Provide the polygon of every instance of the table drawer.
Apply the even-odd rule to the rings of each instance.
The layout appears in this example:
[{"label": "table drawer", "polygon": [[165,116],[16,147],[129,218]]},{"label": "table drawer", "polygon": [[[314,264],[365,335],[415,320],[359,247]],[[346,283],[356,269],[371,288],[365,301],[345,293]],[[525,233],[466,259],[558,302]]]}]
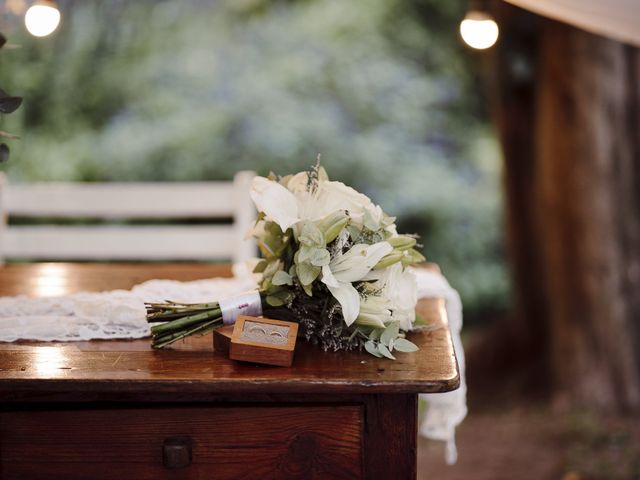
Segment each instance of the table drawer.
[{"label": "table drawer", "polygon": [[[362,478],[362,407],[355,405],[319,405],[314,406],[199,406],[80,409],[66,410],[0,411],[0,478],[7,480],[48,479],[93,479],[175,479]],[[174,462],[164,443],[175,436],[190,443],[190,465],[169,469],[165,464]]]}]

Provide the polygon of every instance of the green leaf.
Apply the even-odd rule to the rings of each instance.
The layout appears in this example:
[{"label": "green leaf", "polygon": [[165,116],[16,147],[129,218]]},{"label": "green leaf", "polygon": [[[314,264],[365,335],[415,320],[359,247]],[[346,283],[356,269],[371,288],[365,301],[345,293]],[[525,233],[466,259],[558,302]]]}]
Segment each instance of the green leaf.
[{"label": "green leaf", "polygon": [[274,260],[270,262],[269,262],[265,269],[263,273],[263,278],[271,278],[279,270],[281,265],[279,260]]},{"label": "green leaf", "polygon": [[264,225],[265,230],[271,234],[275,237],[281,237],[283,233],[280,227],[277,223],[272,221],[267,221],[269,222],[265,222],[265,227]]},{"label": "green leaf", "polygon": [[284,305],[285,303],[282,299],[277,296],[267,295],[266,300],[267,304],[273,307],[279,307]]},{"label": "green leaf", "polygon": [[310,250],[309,261],[312,265],[320,267],[330,264],[330,255],[329,251],[324,248],[314,248]]},{"label": "green leaf", "polygon": [[293,285],[292,277],[289,274],[282,270],[278,270],[274,275],[272,279],[272,284],[277,286],[282,285]]},{"label": "green leaf", "polygon": [[380,338],[380,342],[386,345],[389,345],[390,341],[398,337],[399,333],[399,326],[400,328],[399,322],[391,322],[385,329]]},{"label": "green leaf", "polygon": [[323,233],[313,222],[305,222],[302,228],[300,235],[298,239],[301,244],[312,247],[323,247],[326,245]]},{"label": "green leaf", "polygon": [[395,358],[384,344],[380,343],[379,345],[378,343],[378,349],[381,354],[386,357],[390,359],[395,360]]},{"label": "green leaf", "polygon": [[253,273],[263,273],[268,264],[268,262],[267,261],[263,259],[264,260],[260,260],[256,265],[253,270]]},{"label": "green leaf", "polygon": [[394,345],[396,350],[402,352],[414,352],[419,350],[419,348],[412,342],[403,338],[399,338],[395,340]]},{"label": "green leaf", "polygon": [[311,285],[321,272],[321,268],[310,264],[305,262],[297,265],[296,272],[299,279],[302,285]]},{"label": "green leaf", "polygon": [[312,290],[312,286],[310,285],[302,285],[303,288],[306,294],[310,297],[314,296],[313,295]]},{"label": "green leaf", "polygon": [[350,223],[347,227],[351,240],[354,242],[360,237],[361,232],[361,228],[358,227]]},{"label": "green leaf", "polygon": [[369,340],[378,340],[383,330],[383,329],[378,328],[374,328],[370,333],[369,336]]},{"label": "green leaf", "polygon": [[297,264],[303,263],[308,261],[311,255],[311,252],[312,248],[307,246],[301,245],[294,256],[294,262]]},{"label": "green leaf", "polygon": [[371,341],[367,341],[364,345],[366,351],[371,354],[379,358],[383,358],[379,351],[378,347],[375,343]]}]

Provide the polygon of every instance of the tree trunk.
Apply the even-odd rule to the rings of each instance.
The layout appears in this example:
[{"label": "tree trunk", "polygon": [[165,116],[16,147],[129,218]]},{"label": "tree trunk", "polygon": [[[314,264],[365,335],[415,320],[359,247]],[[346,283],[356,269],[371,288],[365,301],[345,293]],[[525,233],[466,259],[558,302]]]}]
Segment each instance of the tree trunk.
[{"label": "tree trunk", "polygon": [[546,19],[542,25],[539,62],[535,140],[536,155],[535,194],[538,204],[538,224],[542,237],[541,247],[550,309],[551,359],[556,392],[571,404],[615,410],[640,408],[640,242],[640,53],[637,49]]},{"label": "tree trunk", "polygon": [[547,375],[560,404],[615,411],[640,410],[640,50],[532,14],[501,2],[495,12],[501,27],[501,39],[494,56],[492,105],[504,153],[507,236],[514,283],[515,317],[511,325],[509,341],[523,357],[515,359],[520,368],[537,363]]},{"label": "tree trunk", "polygon": [[[514,376],[520,391],[528,396],[548,393],[549,382],[548,347],[549,343],[548,313],[539,229],[536,222],[536,154],[532,132],[535,128],[537,51],[539,17],[503,2],[494,4],[493,12],[500,27],[501,38],[495,48],[482,54],[488,62],[489,88],[491,111],[501,143],[504,160],[503,174],[506,242],[513,286],[513,303],[511,315],[496,325],[484,340],[479,353],[472,348],[470,358],[476,356],[485,369]],[[470,361],[470,383],[474,378],[474,373],[485,382],[485,372],[475,372],[477,365]]]}]

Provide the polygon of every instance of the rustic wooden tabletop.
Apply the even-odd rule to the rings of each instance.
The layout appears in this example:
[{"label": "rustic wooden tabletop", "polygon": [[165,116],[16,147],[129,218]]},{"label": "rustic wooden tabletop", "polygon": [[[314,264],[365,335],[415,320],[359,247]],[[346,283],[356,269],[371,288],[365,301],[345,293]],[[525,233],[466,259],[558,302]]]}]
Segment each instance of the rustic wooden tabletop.
[{"label": "rustic wooden tabletop", "polygon": [[[191,395],[209,393],[222,394],[226,392],[315,394],[320,393],[422,393],[450,391],[459,386],[459,375],[442,299],[421,300],[418,309],[431,326],[427,331],[414,332],[408,337],[421,348],[416,353],[398,353],[396,361],[375,358],[365,353],[341,352],[325,352],[303,341],[298,342],[292,368],[261,366],[232,361],[213,351],[211,335],[191,338],[165,350],[151,350],[148,339],[68,342],[26,342],[0,343],[0,400],[23,400],[45,396],[86,395],[131,395],[143,392],[150,395],[175,394]],[[148,279],[172,279],[184,281],[231,275],[227,265],[189,264],[94,264],[42,263],[38,264],[17,264],[0,267],[0,296],[23,295],[34,297],[57,295],[83,291],[98,291],[129,288]]]}]

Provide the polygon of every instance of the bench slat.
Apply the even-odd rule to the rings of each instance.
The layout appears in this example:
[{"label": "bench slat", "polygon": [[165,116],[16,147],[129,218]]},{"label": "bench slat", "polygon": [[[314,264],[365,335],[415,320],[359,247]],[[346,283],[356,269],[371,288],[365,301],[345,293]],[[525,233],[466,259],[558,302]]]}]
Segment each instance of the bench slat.
[{"label": "bench slat", "polygon": [[208,182],[178,183],[166,182],[164,183],[107,183],[97,184],[83,183],[11,184],[5,195],[5,210],[10,216],[47,217],[151,218],[209,217],[232,217],[234,213],[234,188],[232,182]]},{"label": "bench slat", "polygon": [[95,226],[88,227],[64,226],[16,226],[6,230],[4,241],[4,253],[10,258],[82,260],[90,259],[99,260],[162,260],[227,259],[236,246],[237,237],[232,226],[228,226],[193,226],[188,228],[168,226]]}]

